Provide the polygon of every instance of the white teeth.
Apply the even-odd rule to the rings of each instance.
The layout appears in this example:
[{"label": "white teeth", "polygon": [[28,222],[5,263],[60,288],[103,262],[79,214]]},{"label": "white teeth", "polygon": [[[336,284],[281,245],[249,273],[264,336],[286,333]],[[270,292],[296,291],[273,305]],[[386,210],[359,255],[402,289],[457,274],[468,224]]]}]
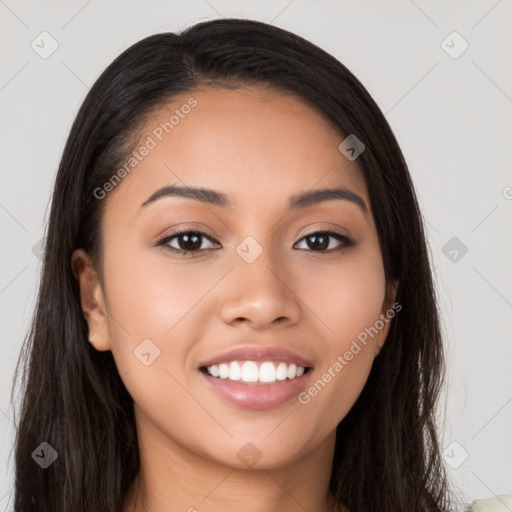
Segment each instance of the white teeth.
[{"label": "white teeth", "polygon": [[274,382],[276,379],[276,370],[274,364],[271,362],[264,362],[261,366],[259,372],[259,380],[262,382]]},{"label": "white teeth", "polygon": [[282,362],[277,366],[276,373],[277,380],[285,380],[287,377],[287,367],[286,363]]},{"label": "white teeth", "polygon": [[264,362],[258,367],[258,363],[251,361],[246,361],[242,362],[234,361],[229,363],[224,363],[207,367],[207,371],[211,376],[234,381],[240,381],[251,383],[261,382],[264,383],[269,383],[297,378],[304,374],[305,368],[292,363],[276,362],[268,361]]},{"label": "white teeth", "polygon": [[228,364],[220,364],[219,366],[219,370],[220,378],[225,379],[229,377],[229,368]]},{"label": "white teeth", "polygon": [[243,365],[241,371],[241,377],[243,382],[257,382],[259,377],[258,367],[255,362],[250,361],[246,361]]},{"label": "white teeth", "polygon": [[229,370],[229,380],[237,381],[242,379],[241,368],[237,361],[230,363]]}]

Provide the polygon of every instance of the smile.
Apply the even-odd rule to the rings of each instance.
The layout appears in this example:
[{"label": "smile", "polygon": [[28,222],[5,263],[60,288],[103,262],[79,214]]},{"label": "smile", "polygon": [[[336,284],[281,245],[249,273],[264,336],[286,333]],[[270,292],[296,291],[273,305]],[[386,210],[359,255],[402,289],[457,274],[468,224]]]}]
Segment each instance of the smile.
[{"label": "smile", "polygon": [[215,396],[232,405],[246,409],[267,409],[277,407],[293,400],[303,390],[311,376],[314,367],[312,361],[287,348],[276,346],[237,345],[232,349],[216,355],[199,363],[198,367],[199,373],[205,383]]},{"label": "smile", "polygon": [[260,362],[250,361],[233,361],[229,362],[211,365],[203,368],[211,377],[225,379],[232,381],[241,381],[247,383],[272,383],[278,381],[291,380],[302,376],[305,372],[305,368],[292,363],[269,361]]}]

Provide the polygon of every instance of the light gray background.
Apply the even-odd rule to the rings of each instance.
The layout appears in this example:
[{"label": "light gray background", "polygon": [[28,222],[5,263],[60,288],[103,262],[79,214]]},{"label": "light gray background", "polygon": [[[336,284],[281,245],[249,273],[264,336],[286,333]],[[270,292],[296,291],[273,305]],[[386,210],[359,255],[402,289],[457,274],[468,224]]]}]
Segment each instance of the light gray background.
[{"label": "light gray background", "polygon": [[[103,1],[29,2],[0,0],[0,32],[1,44],[0,87],[1,172],[0,213],[1,236],[0,275],[1,354],[0,365],[0,474],[0,510],[11,508],[13,416],[9,401],[13,370],[32,312],[41,265],[33,250],[43,233],[46,210],[63,146],[78,107],[100,72],[125,48],[152,33],[178,30],[202,20],[223,17],[240,17],[261,20],[298,33],[336,56],[362,81],[386,115],[406,156],[426,219],[443,315],[449,365],[445,422],[442,442],[452,480],[466,501],[512,492],[512,388],[511,384],[512,262],[512,182],[510,144],[512,132],[512,0],[429,2],[424,0],[319,2],[295,0],[261,1]],[[469,48],[457,58],[450,57],[440,44],[455,30],[468,42]],[[45,30],[58,42],[58,50],[45,60],[30,45]],[[451,253],[452,247],[442,248],[455,236],[469,249],[465,255]],[[446,41],[452,53],[462,46],[453,36]]]}]

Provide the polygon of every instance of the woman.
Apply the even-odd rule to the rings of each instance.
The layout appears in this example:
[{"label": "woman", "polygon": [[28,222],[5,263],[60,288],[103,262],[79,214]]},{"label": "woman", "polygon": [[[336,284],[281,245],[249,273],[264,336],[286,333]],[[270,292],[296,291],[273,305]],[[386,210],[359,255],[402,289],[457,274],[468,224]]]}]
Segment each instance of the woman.
[{"label": "woman", "polygon": [[15,510],[125,511],[184,510],[446,511],[450,508],[434,419],[443,370],[442,346],[436,302],[421,216],[404,158],[385,118],[360,82],[332,56],[292,33],[255,21],[224,19],[197,24],[178,35],[167,33],[147,37],[121,54],[98,78],[78,113],[64,151],[54,189],[38,304],[27,340],[23,403],[17,432]]}]

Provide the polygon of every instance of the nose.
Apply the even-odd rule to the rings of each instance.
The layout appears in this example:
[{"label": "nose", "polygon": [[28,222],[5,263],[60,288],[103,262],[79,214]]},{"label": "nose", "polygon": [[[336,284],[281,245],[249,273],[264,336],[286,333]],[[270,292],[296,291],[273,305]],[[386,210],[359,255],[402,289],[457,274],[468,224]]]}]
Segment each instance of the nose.
[{"label": "nose", "polygon": [[223,295],[223,301],[221,311],[223,321],[227,324],[232,325],[244,324],[255,330],[263,330],[280,326],[284,327],[292,325],[299,320],[301,313],[301,301],[293,289],[294,285],[290,270],[286,268],[284,263],[277,265],[270,251],[265,249],[255,261],[248,263],[236,254],[235,258],[234,267],[229,275]]}]

